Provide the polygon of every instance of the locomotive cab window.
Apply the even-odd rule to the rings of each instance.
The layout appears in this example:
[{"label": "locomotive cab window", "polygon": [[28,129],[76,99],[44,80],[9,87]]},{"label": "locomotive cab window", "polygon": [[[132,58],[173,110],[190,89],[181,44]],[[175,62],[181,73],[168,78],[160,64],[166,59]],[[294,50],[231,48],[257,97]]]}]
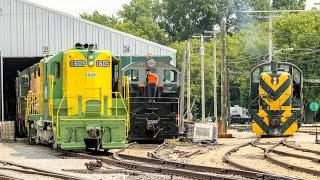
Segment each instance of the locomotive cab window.
[{"label": "locomotive cab window", "polygon": [[137,69],[129,69],[131,70],[127,70],[124,74],[126,76],[128,76],[130,81],[133,82],[138,82],[139,80],[139,70]]},{"label": "locomotive cab window", "polygon": [[24,86],[28,86],[29,84],[29,76],[27,75],[22,75],[22,85]]},{"label": "locomotive cab window", "polygon": [[164,70],[164,73],[163,82],[177,82],[178,76],[177,72],[173,70]]},{"label": "locomotive cab window", "polygon": [[256,68],[252,73],[252,82],[257,83],[259,82],[260,73],[260,69],[258,68]]},{"label": "locomotive cab window", "polygon": [[301,88],[301,75],[298,69],[294,68],[293,69],[293,73],[292,71],[293,79],[293,96],[296,98],[300,98]]},{"label": "locomotive cab window", "polygon": [[285,72],[289,72],[290,68],[289,65],[281,64],[279,68],[284,70]]},{"label": "locomotive cab window", "polygon": [[55,74],[57,79],[60,78],[61,71],[61,67],[60,62],[54,62],[56,63],[55,66],[56,73]]},{"label": "locomotive cab window", "polygon": [[34,76],[34,79],[38,78],[37,77],[37,69],[35,67],[34,71],[34,75],[33,73]]},{"label": "locomotive cab window", "polygon": [[271,71],[271,65],[269,63],[268,65],[264,65],[263,68],[263,72],[267,72]]},{"label": "locomotive cab window", "polygon": [[293,78],[293,79],[296,83],[300,83],[301,81],[301,75],[299,71],[297,70],[299,69],[293,68],[293,74],[292,72]]}]

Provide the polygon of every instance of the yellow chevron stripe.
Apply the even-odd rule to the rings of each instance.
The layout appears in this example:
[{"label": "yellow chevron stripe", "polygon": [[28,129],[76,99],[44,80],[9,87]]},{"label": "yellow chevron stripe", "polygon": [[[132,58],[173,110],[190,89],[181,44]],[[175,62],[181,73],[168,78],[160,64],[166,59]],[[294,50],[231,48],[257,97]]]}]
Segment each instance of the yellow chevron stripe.
[{"label": "yellow chevron stripe", "polygon": [[268,74],[266,72],[262,72],[264,73],[261,73],[261,77],[268,85],[270,87],[275,91],[280,88],[283,84],[289,77],[290,76],[289,73],[283,72],[285,73],[283,73],[278,77],[278,81],[279,83],[275,85],[272,84],[272,77]]},{"label": "yellow chevron stripe", "polygon": [[291,106],[282,106],[285,101],[290,98],[291,98],[292,90],[292,85],[290,85],[283,93],[279,98],[275,100],[264,97],[268,95],[268,94],[260,85],[259,88],[259,92],[260,98],[261,98],[266,102],[269,107],[269,110],[275,110],[291,108]]}]

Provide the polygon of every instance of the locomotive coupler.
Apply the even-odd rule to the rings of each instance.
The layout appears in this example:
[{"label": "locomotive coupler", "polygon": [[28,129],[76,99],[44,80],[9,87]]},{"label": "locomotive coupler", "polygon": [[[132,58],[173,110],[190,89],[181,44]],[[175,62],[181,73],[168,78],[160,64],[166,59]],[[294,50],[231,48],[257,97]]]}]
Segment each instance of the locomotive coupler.
[{"label": "locomotive coupler", "polygon": [[157,119],[159,120],[148,120],[148,118],[146,118],[147,123],[146,124],[146,129],[149,130],[157,130],[158,128],[158,124],[160,120],[160,118]]}]

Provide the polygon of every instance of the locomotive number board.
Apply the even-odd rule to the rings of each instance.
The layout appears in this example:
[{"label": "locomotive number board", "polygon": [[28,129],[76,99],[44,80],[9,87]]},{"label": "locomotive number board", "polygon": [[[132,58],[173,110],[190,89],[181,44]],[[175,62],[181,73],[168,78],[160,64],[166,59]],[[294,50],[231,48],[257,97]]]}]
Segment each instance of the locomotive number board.
[{"label": "locomotive number board", "polygon": [[[84,60],[71,60],[70,63],[70,67],[85,67],[86,65],[86,61]],[[108,60],[97,60],[96,63],[96,67],[109,67],[110,65],[110,61]]]},{"label": "locomotive number board", "polygon": [[96,62],[96,66],[99,67],[109,67],[110,65],[110,61],[108,60],[97,60]]},{"label": "locomotive number board", "polygon": [[86,61],[84,60],[71,60],[70,63],[70,67],[85,67],[86,65]]}]

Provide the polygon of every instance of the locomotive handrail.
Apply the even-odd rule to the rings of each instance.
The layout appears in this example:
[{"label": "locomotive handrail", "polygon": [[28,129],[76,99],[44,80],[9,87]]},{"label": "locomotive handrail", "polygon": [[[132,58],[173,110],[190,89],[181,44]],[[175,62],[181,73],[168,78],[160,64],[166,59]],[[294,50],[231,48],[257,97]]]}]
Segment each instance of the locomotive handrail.
[{"label": "locomotive handrail", "polygon": [[[64,101],[67,94],[84,94],[81,92],[65,92],[61,101],[60,102],[56,115],[56,132],[58,140],[60,138],[59,125],[59,114],[63,101]],[[52,118],[52,124],[54,123],[53,120],[53,115]],[[53,104],[52,106],[52,113],[53,111]],[[52,100],[53,102],[53,99]]]},{"label": "locomotive handrail", "polygon": [[[128,76],[123,76],[124,85],[125,97],[127,101],[127,121],[126,119],[127,123],[127,136],[128,138],[128,134],[130,129],[130,89],[129,80]],[[125,107],[125,104],[124,105]]]},{"label": "locomotive handrail", "polygon": [[[66,95],[71,94],[84,94],[81,92],[65,92],[61,101],[60,102],[56,115],[56,132],[58,140],[60,138],[59,125],[59,113],[64,100],[69,97]],[[129,130],[129,118],[128,116],[130,112],[129,112],[128,108],[125,103],[121,93],[119,92],[112,92],[112,94],[114,94],[116,98],[116,117],[118,114],[118,96],[121,99],[122,103],[127,115],[127,120],[126,118],[127,123],[126,123],[128,127],[127,128],[127,134]],[[54,123],[53,120],[52,123]]]},{"label": "locomotive handrail", "polygon": [[32,114],[34,115],[41,114],[43,111],[42,105],[43,103],[43,99],[42,97],[43,93],[41,92],[42,93],[37,93],[29,92],[27,96],[27,108],[26,115]]},{"label": "locomotive handrail", "polygon": [[49,115],[51,115],[52,125],[53,126],[54,126],[53,122],[54,124],[53,109],[53,89],[54,81],[54,77],[55,76],[51,75],[48,77],[50,82],[49,96],[50,94],[49,103]]},{"label": "locomotive handrail", "polygon": [[[256,101],[259,97],[259,95],[258,95],[249,103],[248,108],[249,106],[250,107],[252,103]],[[251,108],[249,108],[249,109],[250,109]]]}]

